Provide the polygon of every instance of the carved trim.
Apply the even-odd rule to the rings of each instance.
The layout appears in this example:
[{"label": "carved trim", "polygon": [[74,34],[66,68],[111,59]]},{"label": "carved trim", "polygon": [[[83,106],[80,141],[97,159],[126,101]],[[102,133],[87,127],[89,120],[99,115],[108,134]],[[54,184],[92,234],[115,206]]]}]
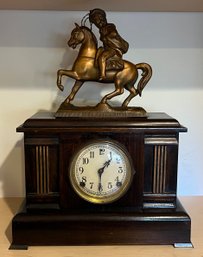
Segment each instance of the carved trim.
[{"label": "carved trim", "polygon": [[48,194],[49,192],[49,147],[47,146],[37,146],[35,147],[36,163],[36,174],[37,182],[37,193],[40,194]]},{"label": "carved trim", "polygon": [[24,139],[25,145],[55,145],[59,144],[59,142],[58,138],[28,138],[30,137]]},{"label": "carved trim", "polygon": [[153,187],[152,189],[154,194],[158,194],[166,192],[165,191],[166,173],[167,151],[167,146],[163,145],[155,145],[154,148],[154,158],[153,177]]}]

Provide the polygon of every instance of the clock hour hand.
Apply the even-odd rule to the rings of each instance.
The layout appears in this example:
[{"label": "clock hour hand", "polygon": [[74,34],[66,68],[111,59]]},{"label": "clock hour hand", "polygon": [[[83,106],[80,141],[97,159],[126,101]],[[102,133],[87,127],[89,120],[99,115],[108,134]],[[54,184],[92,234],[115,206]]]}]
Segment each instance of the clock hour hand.
[{"label": "clock hour hand", "polygon": [[109,166],[112,159],[112,156],[110,156],[111,158],[107,161],[104,163],[103,169]]}]

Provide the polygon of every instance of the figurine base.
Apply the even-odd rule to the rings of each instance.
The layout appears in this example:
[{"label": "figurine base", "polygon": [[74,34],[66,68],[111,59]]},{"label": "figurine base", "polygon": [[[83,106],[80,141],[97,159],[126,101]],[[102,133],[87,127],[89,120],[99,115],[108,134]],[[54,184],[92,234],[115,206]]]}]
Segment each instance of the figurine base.
[{"label": "figurine base", "polygon": [[95,106],[89,106],[81,107],[75,106],[71,104],[62,103],[60,107],[56,113],[55,112],[55,117],[58,118],[95,118],[100,118],[98,119],[105,118],[117,118],[124,117],[122,118],[129,117],[147,117],[147,112],[141,107],[125,107],[127,108],[121,107],[113,107],[106,103],[100,103]]},{"label": "figurine base", "polygon": [[85,212],[65,212],[54,210],[49,210],[27,211],[25,210],[17,214],[13,219],[12,225],[13,233],[13,240],[10,249],[27,249],[28,246],[55,245],[139,245],[148,244],[171,245],[184,247],[192,247],[190,240],[190,231],[191,223],[189,217],[179,202],[177,202],[177,208],[170,211],[150,210],[138,211],[129,210],[124,212],[107,213]]}]

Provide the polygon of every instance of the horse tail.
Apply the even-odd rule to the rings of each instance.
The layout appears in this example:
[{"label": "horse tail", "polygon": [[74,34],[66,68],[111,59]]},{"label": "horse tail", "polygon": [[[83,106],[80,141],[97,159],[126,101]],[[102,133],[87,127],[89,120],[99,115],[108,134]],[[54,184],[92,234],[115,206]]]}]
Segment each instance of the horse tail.
[{"label": "horse tail", "polygon": [[141,77],[142,76],[138,83],[137,87],[137,91],[140,97],[142,93],[142,91],[150,79],[152,75],[152,69],[150,65],[146,63],[139,63],[134,66],[138,69],[141,69],[142,71]]}]

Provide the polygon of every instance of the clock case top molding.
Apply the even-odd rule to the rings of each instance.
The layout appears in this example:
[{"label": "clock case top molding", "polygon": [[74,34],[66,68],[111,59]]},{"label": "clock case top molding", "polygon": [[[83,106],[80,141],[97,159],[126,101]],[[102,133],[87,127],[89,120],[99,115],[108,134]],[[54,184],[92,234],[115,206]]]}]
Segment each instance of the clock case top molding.
[{"label": "clock case top molding", "polygon": [[[55,118],[53,113],[45,112],[34,115],[17,128],[17,132],[24,132],[26,192],[26,200],[22,211],[13,218],[13,241],[11,245],[13,249],[26,247],[30,245],[49,245],[124,244],[170,244],[185,243],[190,245],[190,219],[177,198],[177,177],[179,133],[188,131],[185,127],[181,126],[178,121],[164,113],[148,113],[147,118],[119,118],[115,119],[109,118],[105,119],[98,118],[70,119]],[[79,147],[93,140],[113,140],[123,145],[131,156],[135,173],[129,190],[118,200],[109,204],[94,204],[86,201],[77,195],[70,184],[69,175],[69,169],[72,156],[77,152]]]},{"label": "clock case top molding", "polygon": [[108,11],[118,11],[125,12],[123,11],[132,12],[177,12],[203,12],[203,4],[201,0],[166,0],[147,0],[143,1],[135,0],[125,0],[127,1],[119,0],[104,1],[96,0],[91,0],[87,1],[79,0],[72,1],[68,0],[57,0],[59,1],[51,0],[47,1],[47,0],[36,1],[32,0],[14,0],[16,1],[8,0],[4,0],[0,2],[0,9],[5,10],[47,10],[78,11],[82,11],[89,10],[97,6]]}]

